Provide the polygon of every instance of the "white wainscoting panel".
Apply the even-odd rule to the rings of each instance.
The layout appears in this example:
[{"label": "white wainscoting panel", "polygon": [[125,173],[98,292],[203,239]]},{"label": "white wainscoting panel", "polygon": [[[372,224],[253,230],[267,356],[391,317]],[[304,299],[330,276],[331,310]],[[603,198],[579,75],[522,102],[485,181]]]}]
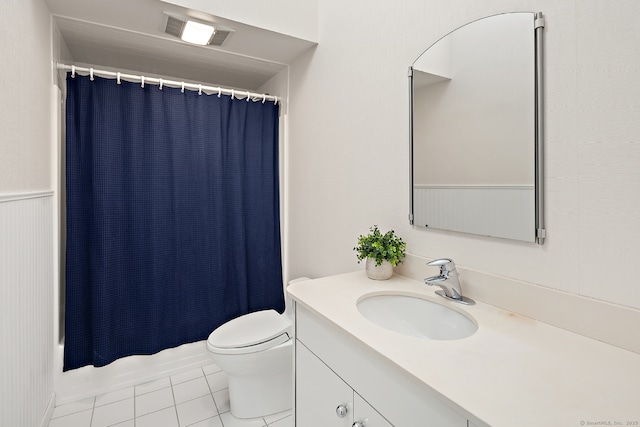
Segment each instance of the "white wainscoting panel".
[{"label": "white wainscoting panel", "polygon": [[533,186],[440,186],[414,185],[414,224],[431,228],[463,232],[518,240],[535,241],[535,194]]},{"label": "white wainscoting panel", "polygon": [[0,341],[2,345],[0,352],[0,426],[40,426],[52,406],[53,390],[53,252],[53,214],[52,210],[53,204],[51,192],[13,196],[0,196]]}]

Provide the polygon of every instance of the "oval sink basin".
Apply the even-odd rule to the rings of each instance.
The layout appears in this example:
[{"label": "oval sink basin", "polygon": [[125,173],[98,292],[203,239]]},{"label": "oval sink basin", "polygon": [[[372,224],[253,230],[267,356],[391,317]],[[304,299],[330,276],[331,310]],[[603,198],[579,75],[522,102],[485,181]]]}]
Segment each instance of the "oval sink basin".
[{"label": "oval sink basin", "polygon": [[476,332],[477,326],[474,321],[459,312],[440,304],[419,298],[400,295],[374,295],[360,300],[357,304],[358,311],[367,319],[375,324],[392,331],[411,336],[435,340],[453,340],[465,338]]}]

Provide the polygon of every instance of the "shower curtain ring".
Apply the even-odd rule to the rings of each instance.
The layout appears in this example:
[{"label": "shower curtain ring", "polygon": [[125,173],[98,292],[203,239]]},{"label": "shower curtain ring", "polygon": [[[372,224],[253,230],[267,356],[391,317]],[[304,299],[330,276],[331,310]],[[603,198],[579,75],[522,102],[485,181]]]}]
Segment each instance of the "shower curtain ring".
[{"label": "shower curtain ring", "polygon": [[162,90],[163,86],[163,82],[162,78],[159,78],[159,90]]},{"label": "shower curtain ring", "polygon": [[72,73],[71,76],[73,78],[75,78],[75,74],[76,72],[75,67],[76,69],[75,65],[72,65],[71,68]]},{"label": "shower curtain ring", "polygon": [[93,81],[94,81],[94,73],[93,68],[90,68],[90,80]]},{"label": "shower curtain ring", "polygon": [[222,92],[220,87],[218,87],[218,98],[221,98],[221,94]]},{"label": "shower curtain ring", "polygon": [[233,100],[235,96],[235,92],[232,88],[231,93],[231,99]]},{"label": "shower curtain ring", "polygon": [[246,102],[249,102],[250,100],[251,93],[249,92],[247,92]]},{"label": "shower curtain ring", "polygon": [[143,76],[141,76],[141,87],[144,88],[145,77]]},{"label": "shower curtain ring", "polygon": [[199,84],[199,88],[198,93],[200,96],[202,93],[202,84]]},{"label": "shower curtain ring", "polygon": [[262,103],[264,104],[266,101],[266,94],[263,94],[263,98]]},{"label": "shower curtain ring", "polygon": [[181,93],[184,93],[185,87],[185,83],[183,82],[181,82]]},{"label": "shower curtain ring", "polygon": [[121,83],[121,74],[119,71],[117,74],[117,84],[120,85]]}]

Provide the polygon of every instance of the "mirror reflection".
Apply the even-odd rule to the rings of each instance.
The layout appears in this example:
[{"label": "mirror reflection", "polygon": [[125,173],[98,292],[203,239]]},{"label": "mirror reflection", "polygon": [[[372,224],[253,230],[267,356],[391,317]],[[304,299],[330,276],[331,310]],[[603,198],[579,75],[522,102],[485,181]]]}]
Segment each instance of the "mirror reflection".
[{"label": "mirror reflection", "polygon": [[468,24],[450,33],[428,48],[412,65],[412,189],[413,225],[528,241],[536,241],[535,194],[536,72],[534,13],[511,13],[488,17]]}]

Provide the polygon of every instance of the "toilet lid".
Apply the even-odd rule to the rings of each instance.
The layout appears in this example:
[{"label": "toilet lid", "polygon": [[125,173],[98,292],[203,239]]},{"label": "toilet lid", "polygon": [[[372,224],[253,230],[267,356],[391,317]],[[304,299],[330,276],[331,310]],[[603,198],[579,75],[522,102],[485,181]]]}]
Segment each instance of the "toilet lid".
[{"label": "toilet lid", "polygon": [[[284,335],[287,340],[291,334],[292,324],[286,317],[281,315],[274,310],[264,310],[247,314],[231,320],[220,326],[211,333],[207,341],[207,346],[223,349],[229,349],[250,347],[273,340]],[[282,341],[282,338],[276,341]]]}]

